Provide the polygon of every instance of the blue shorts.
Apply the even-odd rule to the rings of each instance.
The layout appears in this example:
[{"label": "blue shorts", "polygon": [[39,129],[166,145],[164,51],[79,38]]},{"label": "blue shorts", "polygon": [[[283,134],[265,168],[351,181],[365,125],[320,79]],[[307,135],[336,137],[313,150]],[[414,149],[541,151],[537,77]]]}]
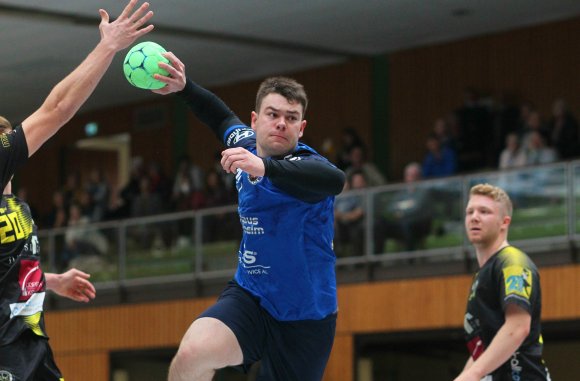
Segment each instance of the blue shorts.
[{"label": "blue shorts", "polygon": [[238,369],[247,372],[252,364],[261,360],[258,380],[295,381],[318,381],[322,379],[334,340],[337,314],[332,314],[321,320],[283,321],[276,320],[259,304],[259,300],[233,281],[230,281],[214,305],[201,314],[200,317],[210,317],[218,319],[228,326],[234,333],[243,352],[243,364]]}]

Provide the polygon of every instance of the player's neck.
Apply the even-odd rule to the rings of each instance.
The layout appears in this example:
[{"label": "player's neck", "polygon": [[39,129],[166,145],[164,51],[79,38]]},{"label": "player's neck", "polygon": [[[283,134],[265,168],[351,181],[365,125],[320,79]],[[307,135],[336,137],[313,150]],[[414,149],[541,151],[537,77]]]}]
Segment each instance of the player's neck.
[{"label": "player's neck", "polygon": [[499,239],[488,245],[483,244],[475,246],[478,263],[481,269],[489,259],[496,253],[505,247],[509,245],[508,240],[504,237],[499,237]]}]

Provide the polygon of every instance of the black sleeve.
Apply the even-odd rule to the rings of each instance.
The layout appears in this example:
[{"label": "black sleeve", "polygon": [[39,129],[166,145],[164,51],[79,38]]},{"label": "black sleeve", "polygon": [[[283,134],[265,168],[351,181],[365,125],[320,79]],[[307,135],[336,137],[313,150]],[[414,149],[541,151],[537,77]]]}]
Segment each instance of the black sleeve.
[{"label": "black sleeve", "polygon": [[229,127],[243,124],[239,119],[220,98],[208,90],[196,84],[188,78],[184,89],[176,94],[182,98],[199,120],[209,127],[222,143],[225,135],[224,134]]},{"label": "black sleeve", "polygon": [[311,203],[319,202],[326,197],[339,194],[342,191],[345,180],[344,172],[337,168],[327,161],[310,156],[306,161],[303,157],[294,157],[290,160],[284,159],[279,160],[271,158],[263,159],[265,167],[265,174],[275,186],[289,194],[303,201]]}]

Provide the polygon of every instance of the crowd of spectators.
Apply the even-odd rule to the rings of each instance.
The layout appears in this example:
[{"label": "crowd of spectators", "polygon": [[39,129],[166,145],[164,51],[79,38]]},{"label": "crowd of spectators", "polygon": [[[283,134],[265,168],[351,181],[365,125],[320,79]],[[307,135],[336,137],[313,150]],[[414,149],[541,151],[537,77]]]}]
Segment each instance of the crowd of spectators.
[{"label": "crowd of spectators", "polygon": [[[429,195],[412,185],[421,179],[441,177],[487,169],[507,169],[548,163],[580,157],[580,133],[577,121],[562,98],[554,101],[550,117],[546,117],[530,102],[510,102],[504,95],[493,99],[482,97],[472,89],[467,89],[463,103],[446,117],[435,119],[432,129],[426,136],[424,156],[407,165],[404,172],[405,188],[392,200],[378,208],[374,223],[375,252],[382,252],[385,239],[395,239],[404,250],[414,250],[420,248],[431,228],[432,218],[429,214]],[[221,169],[219,152],[216,152],[214,164],[207,170],[200,168],[186,154],[178,161],[173,177],[166,175],[160,163],[153,161],[147,163],[139,157],[133,159],[129,181],[120,189],[113,189],[103,172],[95,168],[83,177],[78,173],[70,173],[62,186],[53,192],[51,208],[37,224],[43,229],[69,227],[70,231],[66,236],[63,257],[66,261],[81,252],[100,253],[107,249],[98,236],[92,243],[83,241],[79,226],[97,222],[147,216],[236,204],[235,178]],[[351,191],[388,184],[386,176],[373,162],[366,145],[353,127],[343,128],[340,144],[335,151],[324,152],[346,175],[345,196]],[[358,254],[365,253],[363,197],[355,192],[355,196],[338,198],[335,209],[337,251],[343,252],[345,247]],[[204,219],[205,238],[218,237],[226,230],[235,230],[234,222],[223,214]],[[146,229],[137,233],[135,239],[149,247],[154,236]],[[178,223],[177,231],[180,237],[191,237],[192,222]]]}]

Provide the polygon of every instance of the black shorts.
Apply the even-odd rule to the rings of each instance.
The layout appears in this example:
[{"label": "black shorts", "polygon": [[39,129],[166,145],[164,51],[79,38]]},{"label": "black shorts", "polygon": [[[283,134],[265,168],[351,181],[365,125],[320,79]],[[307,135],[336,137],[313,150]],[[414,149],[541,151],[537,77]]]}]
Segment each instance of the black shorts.
[{"label": "black shorts", "polygon": [[61,374],[53,359],[53,354],[49,346],[47,339],[36,335],[30,331],[26,331],[14,342],[4,346],[0,346],[0,380],[25,381],[62,381],[63,379]]},{"label": "black shorts", "polygon": [[202,313],[199,317],[210,317],[218,319],[228,326],[234,333],[243,353],[243,364],[238,369],[247,372],[252,364],[261,360],[258,380],[295,381],[318,381],[322,379],[334,340],[337,314],[332,314],[321,320],[283,321],[276,320],[263,308],[259,304],[258,299],[246,291],[235,282],[231,281],[218,299],[217,303]]}]

